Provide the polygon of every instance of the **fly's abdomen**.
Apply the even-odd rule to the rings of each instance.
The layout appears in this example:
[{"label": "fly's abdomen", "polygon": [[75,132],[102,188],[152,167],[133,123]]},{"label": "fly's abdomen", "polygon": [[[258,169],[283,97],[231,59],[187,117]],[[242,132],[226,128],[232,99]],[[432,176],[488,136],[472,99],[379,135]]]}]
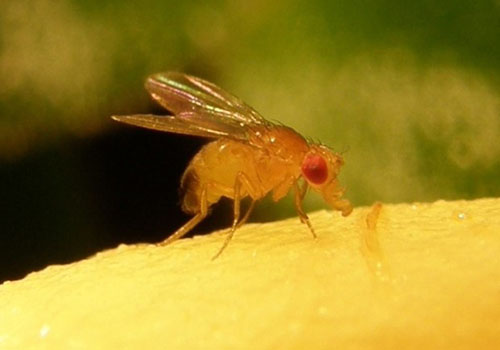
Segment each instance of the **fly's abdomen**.
[{"label": "fly's abdomen", "polygon": [[182,198],[181,208],[185,213],[192,214],[197,214],[200,210],[200,201],[201,193],[200,182],[195,170],[190,167],[188,167],[182,177],[180,186],[179,193]]},{"label": "fly's abdomen", "polygon": [[[221,139],[205,145],[191,161],[182,178],[180,190],[183,197],[182,204],[183,211],[194,214],[200,212],[203,191],[206,191],[207,206],[214,204],[223,196],[231,199],[235,198],[236,181],[239,181],[239,190],[238,197],[243,198],[249,195],[256,200],[261,198],[278,182],[282,182],[282,174],[285,169],[281,169],[280,162],[263,162],[261,152],[251,146],[229,140]],[[263,170],[269,168],[269,172]]]}]

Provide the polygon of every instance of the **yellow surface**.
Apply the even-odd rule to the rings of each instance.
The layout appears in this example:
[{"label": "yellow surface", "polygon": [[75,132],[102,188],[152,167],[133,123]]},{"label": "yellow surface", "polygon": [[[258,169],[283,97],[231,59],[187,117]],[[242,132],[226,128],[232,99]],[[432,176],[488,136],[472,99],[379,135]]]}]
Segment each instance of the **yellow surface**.
[{"label": "yellow surface", "polygon": [[221,257],[211,261],[224,239],[220,233],[180,241],[165,247],[150,245],[121,246],[82,261],[63,266],[52,266],[18,281],[4,283],[0,288],[0,349],[288,349],[416,348],[500,348],[500,199],[375,206],[371,208],[357,208],[348,219],[327,211],[314,212],[310,217],[319,239],[313,240],[305,225],[300,224],[298,218],[267,224],[253,224],[242,227]]}]

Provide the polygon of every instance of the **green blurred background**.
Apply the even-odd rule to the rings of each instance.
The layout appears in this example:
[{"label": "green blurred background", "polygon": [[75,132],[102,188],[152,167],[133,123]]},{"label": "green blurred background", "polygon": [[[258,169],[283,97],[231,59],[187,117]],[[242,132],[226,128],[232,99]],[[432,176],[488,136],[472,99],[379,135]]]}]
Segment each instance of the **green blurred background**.
[{"label": "green blurred background", "polygon": [[[208,79],[241,97],[268,119],[277,120],[343,153],[346,163],[340,179],[355,206],[368,205],[375,201],[390,202],[434,201],[440,199],[470,199],[500,195],[500,2],[496,0],[395,1],[343,1],[167,1],[3,0],[0,13],[0,137],[1,239],[0,280],[19,278],[46,265],[74,261],[120,243],[160,241],[188,219],[178,208],[177,186],[184,167],[204,141],[190,137],[153,132],[117,124],[108,119],[111,114],[166,113],[152,103],[142,86],[148,74],[170,70],[184,71]],[[290,199],[277,205],[265,200],[253,214],[253,221],[268,221],[295,215]],[[230,225],[230,203],[223,201],[197,233]],[[325,207],[319,198],[310,193],[304,207],[309,211]]]}]

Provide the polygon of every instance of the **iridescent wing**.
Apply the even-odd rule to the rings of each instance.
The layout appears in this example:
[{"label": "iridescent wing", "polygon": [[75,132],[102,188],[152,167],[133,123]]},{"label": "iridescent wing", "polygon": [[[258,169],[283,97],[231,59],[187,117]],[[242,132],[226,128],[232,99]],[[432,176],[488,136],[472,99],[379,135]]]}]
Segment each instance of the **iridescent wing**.
[{"label": "iridescent wing", "polygon": [[238,98],[215,85],[202,79],[176,72],[154,74],[147,79],[145,86],[153,98],[161,105],[175,115],[171,116],[140,115],[122,116],[114,116],[113,119],[130,124],[152,129],[176,133],[215,138],[224,137],[240,140],[248,140],[249,131],[270,124],[253,109]]},{"label": "iridescent wing", "polygon": [[114,120],[132,125],[155,130],[210,138],[214,138],[225,137],[240,140],[247,140],[247,134],[240,128],[232,130],[232,128],[228,126],[223,126],[219,125],[215,126],[208,125],[204,126],[200,123],[190,123],[187,117],[183,113],[182,117],[174,116],[162,116],[146,114],[142,115],[111,116]]}]

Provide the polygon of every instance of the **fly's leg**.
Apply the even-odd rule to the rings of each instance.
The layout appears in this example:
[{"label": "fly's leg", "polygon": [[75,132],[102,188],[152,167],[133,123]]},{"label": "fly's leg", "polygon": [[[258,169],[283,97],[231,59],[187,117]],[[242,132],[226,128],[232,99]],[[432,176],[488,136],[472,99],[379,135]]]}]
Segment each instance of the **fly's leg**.
[{"label": "fly's leg", "polygon": [[303,181],[302,187],[300,189],[300,200],[301,202],[304,198],[307,192],[308,188],[308,183],[305,181]]},{"label": "fly's leg", "polygon": [[241,192],[241,187],[243,183],[246,188],[251,187],[250,191],[247,190],[250,194],[253,189],[246,175],[240,172],[237,176],[235,181],[233,197],[233,210],[234,214],[233,219],[233,223],[229,233],[224,242],[223,245],[217,253],[211,260],[215,260],[222,253],[229,243],[233,236],[236,229],[245,223],[254,207],[255,203],[254,199],[242,220],[239,220],[240,214]]},{"label": "fly's leg", "polygon": [[294,191],[294,202],[296,210],[302,223],[305,223],[308,227],[314,238],[316,238],[317,237],[307,215],[303,210],[302,205],[302,201],[305,194],[307,190],[307,184],[305,181],[302,189],[300,189],[296,181],[295,181],[293,185]]},{"label": "fly's leg", "polygon": [[181,227],[174,233],[166,239],[157,245],[161,246],[167,245],[179,239],[185,235],[190,231],[206,217],[208,213],[207,190],[205,186],[201,191],[200,202],[200,211],[185,224]]},{"label": "fly's leg", "polygon": [[255,206],[256,201],[254,200],[252,200],[252,201],[244,216],[238,223],[236,227],[237,228],[241,227],[248,219]]}]

